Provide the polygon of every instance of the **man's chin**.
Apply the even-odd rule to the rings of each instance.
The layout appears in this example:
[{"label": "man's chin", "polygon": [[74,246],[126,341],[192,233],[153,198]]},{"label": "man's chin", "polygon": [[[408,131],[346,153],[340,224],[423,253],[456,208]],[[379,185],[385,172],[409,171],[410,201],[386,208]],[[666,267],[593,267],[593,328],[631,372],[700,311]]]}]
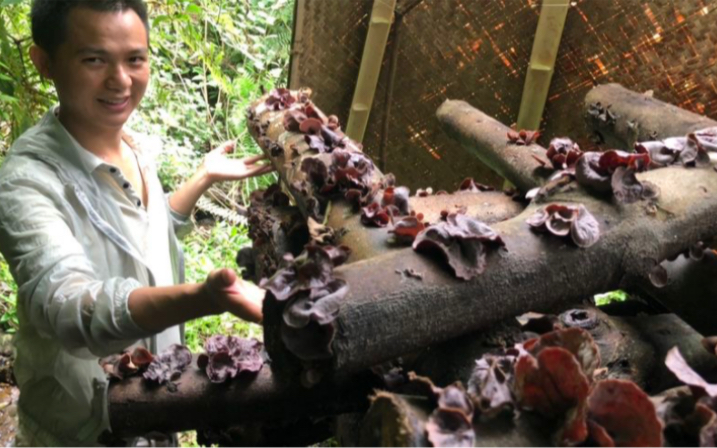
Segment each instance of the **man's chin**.
[{"label": "man's chin", "polygon": [[95,125],[103,128],[114,129],[121,129],[124,125],[129,119],[133,110],[128,112],[124,112],[120,114],[104,114],[98,115],[94,121]]}]

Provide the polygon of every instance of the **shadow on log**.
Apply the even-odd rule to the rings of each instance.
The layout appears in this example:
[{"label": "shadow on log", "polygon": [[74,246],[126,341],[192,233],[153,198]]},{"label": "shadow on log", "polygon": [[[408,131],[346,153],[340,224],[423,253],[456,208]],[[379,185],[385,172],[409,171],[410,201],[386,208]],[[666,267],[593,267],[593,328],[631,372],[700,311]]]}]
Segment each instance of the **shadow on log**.
[{"label": "shadow on log", "polygon": [[[664,363],[665,356],[672,347],[676,346],[689,357],[691,366],[706,378],[717,380],[717,357],[711,356],[701,345],[702,336],[674,314],[643,315],[632,317],[609,316],[595,307],[579,307],[561,313],[558,317],[558,322],[565,327],[579,327],[589,332],[594,339],[600,351],[601,365],[607,369],[599,378],[626,379],[634,382],[648,393],[656,393],[679,384]],[[513,346],[531,336],[521,332],[516,319],[509,319],[485,332],[480,332],[460,337],[427,349],[411,367],[420,375],[430,377],[437,386],[444,387],[458,380],[466,385],[475,367],[475,360],[496,348]]]},{"label": "shadow on log", "polygon": [[667,271],[668,281],[667,285],[661,288],[656,287],[644,279],[636,279],[633,286],[656,300],[668,309],[676,314],[705,336],[717,335],[717,281],[717,256],[711,252],[707,252],[703,260],[699,261],[681,257],[671,262],[662,262]]}]

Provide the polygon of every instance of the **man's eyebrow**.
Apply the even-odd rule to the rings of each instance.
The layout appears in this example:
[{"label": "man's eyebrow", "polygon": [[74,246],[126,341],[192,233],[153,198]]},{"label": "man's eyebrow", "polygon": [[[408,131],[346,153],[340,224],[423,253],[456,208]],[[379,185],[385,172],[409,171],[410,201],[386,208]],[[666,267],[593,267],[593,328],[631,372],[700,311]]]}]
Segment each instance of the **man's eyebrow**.
[{"label": "man's eyebrow", "polygon": [[[92,54],[93,55],[109,55],[108,51],[104,49],[96,47],[85,47],[79,49],[76,53],[80,55]],[[141,54],[143,55],[148,53],[148,48],[144,47],[139,47],[130,50],[128,54]]]},{"label": "man's eyebrow", "polygon": [[98,54],[105,55],[109,53],[105,50],[100,48],[92,47],[84,47],[79,49],[76,53],[79,54]]}]

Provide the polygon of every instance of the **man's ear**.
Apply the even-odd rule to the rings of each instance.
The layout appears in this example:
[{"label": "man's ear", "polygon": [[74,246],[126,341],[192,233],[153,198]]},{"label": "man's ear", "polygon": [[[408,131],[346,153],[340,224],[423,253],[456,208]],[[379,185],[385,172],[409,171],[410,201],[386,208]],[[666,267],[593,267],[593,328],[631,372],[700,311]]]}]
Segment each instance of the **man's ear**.
[{"label": "man's ear", "polygon": [[50,56],[45,50],[40,47],[36,45],[32,45],[29,52],[31,60],[42,77],[48,79],[52,79],[50,67]]}]

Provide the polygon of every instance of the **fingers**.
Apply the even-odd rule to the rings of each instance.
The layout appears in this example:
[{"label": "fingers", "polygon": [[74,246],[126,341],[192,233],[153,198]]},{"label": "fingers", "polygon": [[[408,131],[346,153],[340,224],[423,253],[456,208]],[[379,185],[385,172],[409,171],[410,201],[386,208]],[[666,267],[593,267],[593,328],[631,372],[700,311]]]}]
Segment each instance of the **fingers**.
[{"label": "fingers", "polygon": [[264,153],[253,156],[251,156],[243,158],[242,161],[243,162],[247,165],[254,164],[259,161],[265,160],[269,160],[267,156]]},{"label": "fingers", "polygon": [[236,142],[232,140],[223,143],[214,150],[216,151],[223,154],[229,154],[233,152],[235,150],[236,146]]},{"label": "fingers", "polygon": [[253,284],[240,279],[234,270],[227,268],[223,268],[212,271],[209,275],[207,279],[209,290],[220,308],[220,311],[227,311],[247,321],[261,323],[263,318],[262,313],[262,305],[265,294],[264,290]]},{"label": "fingers", "polygon": [[254,177],[262,175],[276,171],[275,167],[270,164],[265,165],[260,165],[252,167],[247,169],[247,173],[246,178]]},{"label": "fingers", "polygon": [[237,280],[237,274],[232,270],[227,268],[223,268],[222,270],[221,268],[221,277],[224,284],[223,286],[226,287],[233,285]]}]

